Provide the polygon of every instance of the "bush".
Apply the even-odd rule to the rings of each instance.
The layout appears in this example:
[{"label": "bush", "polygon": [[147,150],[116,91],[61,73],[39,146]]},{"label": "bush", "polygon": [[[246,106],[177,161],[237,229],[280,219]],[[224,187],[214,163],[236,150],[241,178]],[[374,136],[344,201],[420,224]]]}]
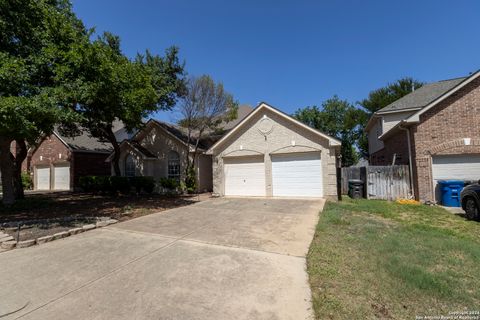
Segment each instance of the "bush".
[{"label": "bush", "polygon": [[173,191],[173,190],[177,189],[180,185],[178,180],[177,179],[169,178],[162,178],[161,177],[160,182],[161,187],[165,188],[165,189]]},{"label": "bush", "polygon": [[22,184],[24,189],[27,190],[31,190],[33,187],[33,182],[30,174],[26,173],[27,172],[22,172],[21,175]]},{"label": "bush", "polygon": [[196,192],[197,188],[196,173],[194,168],[189,168],[185,181],[185,186],[187,193],[191,194],[192,193]]},{"label": "bush", "polygon": [[130,179],[130,183],[135,189],[138,194],[142,191],[149,194],[153,192],[155,187],[155,181],[153,177],[149,177],[142,176],[138,177],[131,177]]},{"label": "bush", "polygon": [[131,189],[131,184],[128,178],[126,177],[116,176],[112,176],[110,177],[109,178],[109,188],[112,193],[116,193],[118,192],[122,194],[129,194]]},{"label": "bush", "polygon": [[147,193],[151,193],[154,191],[155,183],[153,177],[133,177],[111,176],[86,176],[84,177],[80,177],[79,182],[80,187],[82,188],[84,192],[101,193],[114,193],[129,194],[134,187],[138,194],[142,191]]}]

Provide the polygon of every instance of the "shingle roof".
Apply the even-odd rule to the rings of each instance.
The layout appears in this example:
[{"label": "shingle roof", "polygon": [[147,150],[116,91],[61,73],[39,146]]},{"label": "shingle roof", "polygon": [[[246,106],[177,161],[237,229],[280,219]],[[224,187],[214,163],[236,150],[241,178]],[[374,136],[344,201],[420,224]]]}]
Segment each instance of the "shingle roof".
[{"label": "shingle roof", "polygon": [[82,130],[82,132],[80,135],[73,137],[66,136],[61,134],[60,132],[56,131],[55,132],[72,150],[85,151],[90,151],[103,152],[110,153],[113,149],[110,143],[106,142],[102,142],[97,139],[90,136],[86,130]]},{"label": "shingle roof", "polygon": [[[102,152],[109,153],[113,151],[113,147],[109,142],[100,140],[91,136],[89,132],[84,128],[79,127],[80,134],[73,137],[63,134],[61,130],[55,130],[55,134],[69,146],[72,150],[83,151],[87,151]],[[113,127],[115,136],[117,137],[117,141],[122,141],[128,134],[120,121],[116,121]]]},{"label": "shingle roof", "polygon": [[157,156],[144,147],[139,143],[135,141],[131,141],[127,143],[129,143],[136,149],[148,158],[157,158]]},{"label": "shingle roof", "polygon": [[381,114],[381,113],[398,111],[410,109],[420,109],[426,106],[431,102],[439,97],[448,91],[453,88],[466,79],[466,77],[452,79],[440,81],[426,84],[409,94],[397,100],[376,112],[377,114]]},{"label": "shingle roof", "polygon": [[251,106],[247,105],[240,105],[238,108],[237,114],[237,118],[236,119],[224,124],[222,129],[227,130],[229,130],[233,128],[241,121],[251,112],[254,110]]}]

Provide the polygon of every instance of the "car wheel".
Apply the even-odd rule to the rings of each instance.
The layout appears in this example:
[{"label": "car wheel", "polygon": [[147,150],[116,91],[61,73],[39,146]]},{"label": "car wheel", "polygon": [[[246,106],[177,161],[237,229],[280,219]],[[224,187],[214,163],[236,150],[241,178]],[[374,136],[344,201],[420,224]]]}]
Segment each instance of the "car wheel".
[{"label": "car wheel", "polygon": [[478,217],[478,208],[476,203],[474,199],[470,197],[466,199],[465,206],[466,217],[471,220],[477,219]]}]

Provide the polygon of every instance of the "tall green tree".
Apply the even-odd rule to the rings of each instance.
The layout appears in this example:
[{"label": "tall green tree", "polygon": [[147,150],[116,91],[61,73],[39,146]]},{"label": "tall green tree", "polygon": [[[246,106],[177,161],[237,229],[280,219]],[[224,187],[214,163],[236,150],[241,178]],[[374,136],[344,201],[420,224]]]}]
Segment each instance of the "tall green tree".
[{"label": "tall green tree", "polygon": [[[365,121],[362,125],[364,129],[369,119],[373,114],[373,113],[383,108],[413,91],[421,87],[424,83],[410,77],[406,77],[388,84],[384,87],[371,91],[366,99],[364,99],[358,103],[367,113],[367,117]],[[359,148],[364,155],[368,155],[368,139],[365,132],[360,138],[358,144]]]},{"label": "tall green tree", "polygon": [[[33,144],[43,136],[51,134],[56,123],[73,121],[74,116],[70,109],[64,107],[63,101],[58,94],[60,83],[57,72],[65,62],[65,58],[72,49],[72,45],[79,39],[87,37],[87,32],[80,20],[74,16],[70,3],[66,0],[0,0],[0,168],[2,175],[3,203],[8,205],[13,203],[16,196],[21,197],[23,193],[20,182],[21,164],[26,156],[26,143]],[[15,155],[10,149],[13,140],[18,142]]]},{"label": "tall green tree", "polygon": [[[115,121],[121,120],[129,132],[141,128],[145,119],[152,113],[161,110],[170,110],[175,105],[177,98],[183,95],[185,91],[184,74],[184,65],[179,62],[177,47],[168,48],[164,57],[152,54],[148,51],[132,60],[126,57],[121,51],[119,37],[106,32],[95,41],[80,44],[75,53],[70,56],[70,64],[64,71],[64,75],[71,87],[65,86],[64,97],[81,118],[80,124],[94,137],[110,143],[113,147],[114,152],[112,161],[115,175],[121,175],[119,164],[120,148],[113,130]],[[74,127],[69,129],[74,131],[79,128]]]},{"label": "tall green tree", "polygon": [[366,113],[356,108],[346,100],[342,100],[337,96],[323,102],[321,108],[314,106],[300,109],[295,112],[294,117],[300,121],[331,136],[336,138],[342,142],[341,150],[342,162],[342,166],[349,166],[355,164],[358,160],[358,153],[355,146],[361,134],[361,124],[365,121]]}]

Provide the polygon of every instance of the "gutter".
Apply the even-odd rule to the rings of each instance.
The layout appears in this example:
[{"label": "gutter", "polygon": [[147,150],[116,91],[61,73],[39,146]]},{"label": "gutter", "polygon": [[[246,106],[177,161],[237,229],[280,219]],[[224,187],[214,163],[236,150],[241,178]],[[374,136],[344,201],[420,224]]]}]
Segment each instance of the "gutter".
[{"label": "gutter", "polygon": [[410,190],[412,195],[414,196],[413,179],[413,167],[412,160],[411,145],[410,132],[409,128],[404,127],[401,125],[400,124],[399,129],[406,132],[407,136],[407,143],[408,151],[409,163],[410,185]]}]

